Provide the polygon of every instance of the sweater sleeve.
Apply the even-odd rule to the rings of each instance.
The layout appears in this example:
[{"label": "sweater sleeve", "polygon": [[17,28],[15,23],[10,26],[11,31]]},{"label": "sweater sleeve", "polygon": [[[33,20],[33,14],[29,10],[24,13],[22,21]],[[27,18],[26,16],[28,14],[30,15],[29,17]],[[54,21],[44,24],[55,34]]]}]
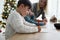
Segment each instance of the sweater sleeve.
[{"label": "sweater sleeve", "polygon": [[15,31],[19,33],[31,33],[38,32],[38,28],[36,27],[32,27],[24,24],[23,19],[20,17],[14,17],[11,23],[12,26]]}]

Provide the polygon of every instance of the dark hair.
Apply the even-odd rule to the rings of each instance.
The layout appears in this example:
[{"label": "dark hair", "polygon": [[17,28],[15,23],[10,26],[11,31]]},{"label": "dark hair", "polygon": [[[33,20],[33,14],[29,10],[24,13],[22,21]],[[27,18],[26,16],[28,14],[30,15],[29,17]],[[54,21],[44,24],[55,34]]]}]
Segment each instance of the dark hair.
[{"label": "dark hair", "polygon": [[22,4],[26,5],[24,6],[29,6],[29,10],[31,7],[31,2],[28,0],[19,0],[17,6],[18,7]]}]

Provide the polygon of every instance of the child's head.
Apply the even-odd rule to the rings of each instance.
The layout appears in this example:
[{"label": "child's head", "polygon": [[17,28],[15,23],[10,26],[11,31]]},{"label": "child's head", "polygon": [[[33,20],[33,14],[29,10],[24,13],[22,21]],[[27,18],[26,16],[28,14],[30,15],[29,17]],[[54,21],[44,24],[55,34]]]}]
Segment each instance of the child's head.
[{"label": "child's head", "polygon": [[31,7],[31,2],[28,0],[19,0],[17,6],[17,7],[21,14],[22,13],[24,15],[28,14],[26,13]]}]

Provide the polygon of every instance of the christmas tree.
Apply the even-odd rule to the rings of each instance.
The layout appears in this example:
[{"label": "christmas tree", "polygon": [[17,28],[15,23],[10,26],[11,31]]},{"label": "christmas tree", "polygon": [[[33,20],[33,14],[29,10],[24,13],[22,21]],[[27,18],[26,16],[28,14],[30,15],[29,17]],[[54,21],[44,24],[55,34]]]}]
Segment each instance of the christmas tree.
[{"label": "christmas tree", "polygon": [[[4,8],[2,14],[2,18],[3,20],[8,18],[9,15],[11,10],[17,9],[16,8],[16,0],[3,0],[5,1]],[[1,23],[3,28],[5,28],[6,24],[6,23],[2,21],[3,22],[0,22]],[[1,30],[0,29],[0,31],[1,31]]]},{"label": "christmas tree", "polygon": [[2,18],[5,19],[7,19],[9,15],[10,11],[16,9],[16,0],[5,0],[4,9],[2,14]]}]

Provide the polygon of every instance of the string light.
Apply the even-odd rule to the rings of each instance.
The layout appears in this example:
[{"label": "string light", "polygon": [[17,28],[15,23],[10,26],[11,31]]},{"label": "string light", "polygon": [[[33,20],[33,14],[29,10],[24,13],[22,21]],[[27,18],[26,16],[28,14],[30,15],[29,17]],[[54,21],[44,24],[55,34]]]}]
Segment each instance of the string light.
[{"label": "string light", "polygon": [[[5,1],[4,8],[2,11],[3,11],[2,16],[3,19],[7,19],[9,15],[10,11],[11,10],[17,9],[16,8],[16,0],[3,0]],[[1,25],[5,27],[7,25],[3,24],[5,25]],[[2,23],[1,22],[1,24],[2,24]]]}]

